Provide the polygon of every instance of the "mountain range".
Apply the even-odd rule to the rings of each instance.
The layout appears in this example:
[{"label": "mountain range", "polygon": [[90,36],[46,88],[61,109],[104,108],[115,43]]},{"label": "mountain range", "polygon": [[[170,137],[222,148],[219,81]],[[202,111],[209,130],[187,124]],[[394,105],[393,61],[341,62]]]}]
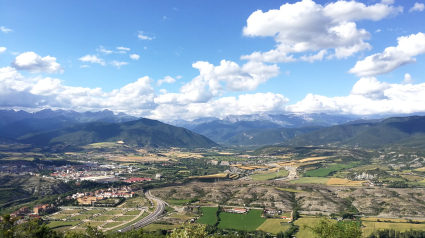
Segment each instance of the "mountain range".
[{"label": "mountain range", "polygon": [[282,145],[291,146],[338,146],[351,147],[374,148],[393,146],[425,147],[425,116],[411,116],[407,117],[393,117],[381,120],[362,120],[334,126],[318,130],[295,137],[282,143]]},{"label": "mountain range", "polygon": [[203,147],[211,147],[218,146],[216,143],[205,137],[197,134],[187,129],[173,126],[158,121],[130,116],[123,113],[114,114],[112,111],[106,110],[98,112],[80,112],[60,110],[55,111],[48,109],[33,113],[22,111],[4,110],[0,110],[0,143],[5,144],[20,142],[42,146],[49,146],[59,144],[67,146],[80,146],[92,143],[101,142],[111,142],[124,141],[126,144],[131,145],[154,147],[184,147],[188,148]]},{"label": "mountain range", "polygon": [[17,139],[21,142],[41,146],[61,144],[65,146],[81,146],[93,143],[104,142],[111,142],[124,141],[126,145],[145,147],[175,147],[196,148],[200,147],[207,148],[218,146],[215,142],[201,135],[199,135],[187,129],[173,126],[154,120],[146,119],[142,118],[134,121],[119,123],[111,123],[99,122],[83,123],[60,129],[33,135],[29,134]]},{"label": "mountain range", "polygon": [[345,123],[358,118],[354,117],[337,115],[330,115],[322,113],[304,114],[292,114],[286,115],[282,114],[274,115],[275,114],[261,113],[263,114],[245,115],[231,115],[221,119],[211,117],[205,118],[201,118],[191,121],[178,120],[170,122],[170,124],[183,127],[205,136],[218,143],[234,145],[263,145],[279,143],[292,138],[298,135],[306,133],[326,127]]}]

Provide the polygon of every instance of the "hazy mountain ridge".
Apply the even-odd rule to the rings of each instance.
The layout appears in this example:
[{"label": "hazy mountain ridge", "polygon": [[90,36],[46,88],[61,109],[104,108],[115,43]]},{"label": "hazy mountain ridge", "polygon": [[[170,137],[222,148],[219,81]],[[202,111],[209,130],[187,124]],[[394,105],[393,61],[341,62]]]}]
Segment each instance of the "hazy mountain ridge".
[{"label": "hazy mountain ridge", "polygon": [[116,123],[137,120],[138,118],[123,113],[115,114],[111,111],[107,110],[96,112],[85,112],[81,113],[73,111],[57,110],[55,111],[48,109],[32,113],[23,111],[5,110],[0,110],[0,136],[16,139],[28,134],[34,134],[46,132],[68,127],[79,123],[96,122]]},{"label": "hazy mountain ridge", "polygon": [[74,146],[80,146],[100,142],[112,142],[123,141],[128,145],[156,147],[188,147],[192,148],[201,147],[210,148],[218,145],[209,139],[184,128],[176,127],[158,121],[145,118],[134,121],[119,123],[113,123],[97,122],[78,124],[66,128],[33,135],[27,135],[19,138],[19,141],[40,146],[60,144]]},{"label": "hazy mountain ridge", "polygon": [[46,109],[32,113],[21,110],[19,111],[9,110],[0,110],[0,127],[25,119],[43,119],[59,117],[63,117],[74,120],[81,123],[99,121],[114,123],[136,120],[139,118],[138,117],[130,116],[124,113],[120,113],[116,114],[109,110],[105,110],[97,112],[89,112],[91,111],[83,112],[78,112],[70,110],[57,110]]}]

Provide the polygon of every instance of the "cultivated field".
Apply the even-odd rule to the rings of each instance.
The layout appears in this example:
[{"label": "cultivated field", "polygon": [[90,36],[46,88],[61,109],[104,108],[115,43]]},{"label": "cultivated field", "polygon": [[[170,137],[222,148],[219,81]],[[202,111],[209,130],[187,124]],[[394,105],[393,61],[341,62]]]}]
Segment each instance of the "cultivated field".
[{"label": "cultivated field", "polygon": [[220,214],[220,222],[218,226],[219,228],[224,229],[233,229],[250,231],[254,231],[266,221],[266,219],[261,217],[262,211],[262,210],[253,209],[246,214],[237,214],[222,212]]},{"label": "cultivated field", "polygon": [[272,179],[284,177],[288,176],[289,172],[287,170],[283,170],[283,169],[278,172],[270,173],[255,174],[250,176],[253,180],[258,181],[270,180]]},{"label": "cultivated field", "polygon": [[363,229],[363,233],[364,237],[370,236],[369,235],[373,232],[379,230],[388,229],[392,229],[398,231],[404,232],[404,231],[412,229],[415,230],[425,230],[425,224],[420,224],[400,223],[379,222],[366,222],[366,221],[362,224],[366,227],[364,228]]},{"label": "cultivated field", "polygon": [[203,207],[201,208],[203,215],[195,222],[202,224],[213,225],[217,222],[216,213],[218,209],[217,207]]},{"label": "cultivated field", "polygon": [[287,220],[281,219],[267,219],[261,226],[256,229],[259,230],[260,230],[274,234],[276,234],[280,232],[285,232],[289,227],[290,226]]},{"label": "cultivated field", "polygon": [[327,181],[326,185],[341,186],[362,186],[362,183],[366,181],[354,181],[347,179],[335,178],[331,178]]},{"label": "cultivated field", "polygon": [[320,177],[303,177],[303,178],[296,180],[290,182],[295,184],[299,183],[304,183],[321,184],[326,184],[329,179],[330,178]]}]

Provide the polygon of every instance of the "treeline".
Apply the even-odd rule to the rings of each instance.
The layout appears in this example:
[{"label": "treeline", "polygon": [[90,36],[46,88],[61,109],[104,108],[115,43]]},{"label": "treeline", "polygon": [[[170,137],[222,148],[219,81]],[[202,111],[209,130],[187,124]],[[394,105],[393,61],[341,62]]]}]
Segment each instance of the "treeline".
[{"label": "treeline", "polygon": [[367,237],[370,238],[425,238],[425,231],[419,230],[413,230],[411,229],[403,232],[394,230],[392,229],[387,229],[383,230],[380,230],[376,231]]}]

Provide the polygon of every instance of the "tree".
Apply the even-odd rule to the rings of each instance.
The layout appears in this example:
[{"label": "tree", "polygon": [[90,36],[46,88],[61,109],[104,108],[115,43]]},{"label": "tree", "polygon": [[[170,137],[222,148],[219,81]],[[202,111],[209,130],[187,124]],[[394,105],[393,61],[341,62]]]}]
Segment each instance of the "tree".
[{"label": "tree", "polygon": [[362,233],[360,227],[354,222],[344,222],[336,223],[326,218],[324,218],[320,220],[319,224],[313,227],[305,226],[303,227],[309,229],[315,234],[315,237],[320,238],[358,238],[362,237]]},{"label": "tree", "polygon": [[208,236],[208,234],[205,229],[206,229],[206,225],[196,224],[189,224],[187,223],[182,225],[182,227],[178,229],[174,229],[172,233],[168,236],[171,238],[203,238]]}]

